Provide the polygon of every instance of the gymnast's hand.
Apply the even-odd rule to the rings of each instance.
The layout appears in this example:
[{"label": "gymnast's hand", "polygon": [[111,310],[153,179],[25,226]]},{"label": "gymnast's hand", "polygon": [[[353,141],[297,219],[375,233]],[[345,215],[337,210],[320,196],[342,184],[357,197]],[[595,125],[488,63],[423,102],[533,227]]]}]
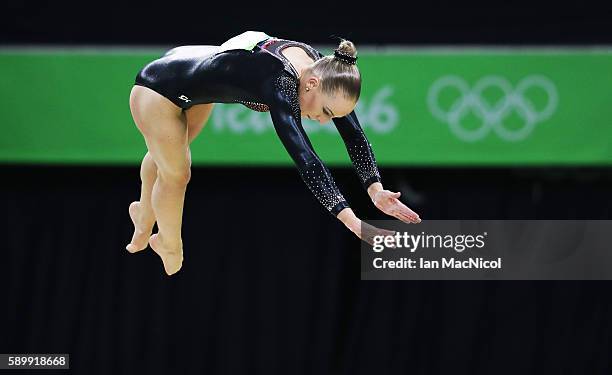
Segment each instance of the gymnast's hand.
[{"label": "gymnast's hand", "polygon": [[338,215],[338,219],[342,221],[349,230],[350,230],[362,240],[374,246],[374,236],[394,236],[396,232],[394,231],[378,228],[364,222],[355,216],[354,212],[349,208],[344,208]]},{"label": "gymnast's hand", "polygon": [[406,223],[420,223],[421,221],[419,215],[405,205],[398,199],[402,193],[398,192],[393,192],[382,188],[382,184],[378,183],[374,183],[368,188],[368,192],[375,206],[386,214],[394,217]]}]

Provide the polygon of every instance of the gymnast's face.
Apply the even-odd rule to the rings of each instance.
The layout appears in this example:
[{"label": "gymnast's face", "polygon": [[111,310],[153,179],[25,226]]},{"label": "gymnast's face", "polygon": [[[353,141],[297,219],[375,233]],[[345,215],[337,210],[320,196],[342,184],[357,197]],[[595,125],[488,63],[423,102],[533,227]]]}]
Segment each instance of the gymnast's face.
[{"label": "gymnast's face", "polygon": [[322,92],[319,78],[315,76],[306,76],[301,80],[299,94],[300,107],[301,111],[301,116],[317,121],[322,124],[326,123],[335,117],[344,117],[352,112],[356,104],[353,100],[345,98],[341,92],[332,95]]}]

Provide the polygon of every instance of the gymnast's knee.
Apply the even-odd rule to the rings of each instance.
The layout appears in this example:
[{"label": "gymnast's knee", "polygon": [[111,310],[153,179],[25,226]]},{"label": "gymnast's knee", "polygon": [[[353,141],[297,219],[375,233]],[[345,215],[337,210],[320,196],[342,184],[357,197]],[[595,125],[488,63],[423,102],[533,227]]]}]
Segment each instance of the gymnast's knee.
[{"label": "gymnast's knee", "polygon": [[185,186],[188,184],[191,178],[191,169],[189,165],[185,164],[185,165],[177,168],[167,169],[163,170],[158,168],[158,178],[162,179],[166,183],[171,185],[180,187]]}]

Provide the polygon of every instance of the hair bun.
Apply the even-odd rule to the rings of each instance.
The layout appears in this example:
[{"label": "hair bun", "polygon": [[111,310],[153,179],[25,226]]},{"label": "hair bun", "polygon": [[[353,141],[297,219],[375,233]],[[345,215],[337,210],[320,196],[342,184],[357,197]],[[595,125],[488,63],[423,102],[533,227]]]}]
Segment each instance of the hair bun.
[{"label": "hair bun", "polygon": [[337,49],[334,50],[334,58],[339,60],[347,64],[351,65],[355,65],[357,58],[357,51],[353,43],[348,40],[342,39]]},{"label": "hair bun", "polygon": [[355,65],[356,63],[357,57],[355,56],[351,56],[340,51],[341,50],[336,49],[335,51],[334,49],[334,58],[343,62],[350,65]]}]

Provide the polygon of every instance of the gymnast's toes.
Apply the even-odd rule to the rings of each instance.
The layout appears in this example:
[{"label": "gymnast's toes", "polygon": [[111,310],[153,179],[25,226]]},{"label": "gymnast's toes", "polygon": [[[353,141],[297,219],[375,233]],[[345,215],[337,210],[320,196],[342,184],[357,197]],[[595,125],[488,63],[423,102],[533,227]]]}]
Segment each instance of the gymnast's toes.
[{"label": "gymnast's toes", "polygon": [[149,230],[144,230],[142,225],[140,223],[140,202],[136,201],[131,203],[129,207],[129,213],[134,225],[134,233],[132,239],[128,245],[126,246],[126,250],[131,253],[134,253],[146,249],[151,231]]},{"label": "gymnast's toes", "polygon": [[181,269],[183,260],[183,253],[182,248],[176,250],[172,250],[164,246],[163,242],[157,234],[153,234],[149,240],[149,244],[154,251],[159,255],[162,260],[164,266],[165,272],[169,275],[173,275]]}]

